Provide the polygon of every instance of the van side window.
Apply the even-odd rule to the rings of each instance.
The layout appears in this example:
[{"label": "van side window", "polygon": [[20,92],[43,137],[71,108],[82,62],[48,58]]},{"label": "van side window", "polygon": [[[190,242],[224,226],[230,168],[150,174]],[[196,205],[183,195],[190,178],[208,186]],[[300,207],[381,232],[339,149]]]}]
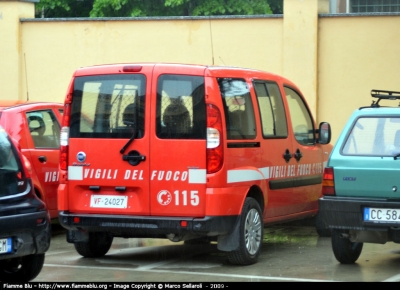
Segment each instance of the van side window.
[{"label": "van side window", "polygon": [[245,79],[221,78],[217,78],[221,95],[223,102],[225,114],[225,120],[227,131],[227,140],[237,140],[254,139],[256,136],[256,129],[254,112],[249,89]]},{"label": "van side window", "polygon": [[292,89],[285,86],[284,88],[288,103],[292,122],[293,130],[296,139],[300,144],[305,145],[314,145],[316,142],[315,135],[315,131],[312,118],[304,101],[300,95]]},{"label": "van side window", "polygon": [[42,111],[35,111],[27,112],[26,115],[27,120],[30,133],[33,140],[35,148],[58,148],[60,139],[60,126],[54,114],[51,110],[44,110]]},{"label": "van side window", "polygon": [[206,139],[206,113],[204,83],[204,78],[199,76],[169,75],[163,75],[159,77],[157,85],[157,102],[156,109],[157,113],[156,120],[156,136],[163,139]]},{"label": "van side window", "polygon": [[265,138],[287,137],[287,124],[285,112],[281,94],[278,86],[276,83],[261,81],[254,81],[253,85],[256,93],[261,117],[263,136]]},{"label": "van side window", "polygon": [[132,74],[128,75],[107,75],[84,77],[76,78],[74,88],[70,127],[70,138],[130,138],[134,135],[135,138],[142,138],[144,134],[144,117],[145,89],[146,81],[144,76],[139,74]]}]

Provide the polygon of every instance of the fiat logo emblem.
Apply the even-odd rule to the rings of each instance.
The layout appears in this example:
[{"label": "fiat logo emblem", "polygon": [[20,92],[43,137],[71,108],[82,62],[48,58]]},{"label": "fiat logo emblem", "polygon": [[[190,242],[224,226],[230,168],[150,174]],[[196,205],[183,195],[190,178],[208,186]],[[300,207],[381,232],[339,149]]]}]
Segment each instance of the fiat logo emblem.
[{"label": "fiat logo emblem", "polygon": [[82,152],[78,152],[76,156],[76,157],[79,163],[80,162],[84,162],[86,159],[86,155],[85,153],[81,151]]}]

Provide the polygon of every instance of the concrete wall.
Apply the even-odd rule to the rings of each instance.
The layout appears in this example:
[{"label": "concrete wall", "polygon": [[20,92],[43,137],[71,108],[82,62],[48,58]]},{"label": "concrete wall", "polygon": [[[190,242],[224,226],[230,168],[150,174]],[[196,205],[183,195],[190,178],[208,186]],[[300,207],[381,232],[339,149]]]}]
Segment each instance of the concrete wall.
[{"label": "concrete wall", "polygon": [[[320,17],[319,22],[318,67],[318,119],[331,122],[335,140],[352,112],[359,107],[370,105],[372,101],[370,93],[371,89],[376,89],[400,91],[400,83],[398,69],[400,65],[400,55],[399,51],[400,43],[399,31],[400,23],[400,15],[390,16],[376,15],[364,16],[339,14],[342,16]],[[391,105],[398,105],[399,102],[391,101]]]},{"label": "concrete wall", "polygon": [[396,72],[400,62],[398,29],[400,22],[400,14],[329,14],[329,0],[284,0],[284,15],[241,17],[184,17],[162,18],[34,19],[34,5],[37,0],[0,0],[0,99],[19,99],[63,101],[73,71],[78,67],[108,63],[159,61],[239,66],[260,69],[283,75],[298,84],[318,121],[327,121],[332,123],[334,143],[341,129],[354,109],[371,103],[370,89],[400,90]]},{"label": "concrete wall", "polygon": [[241,19],[241,21],[231,19],[211,20],[204,19],[182,20],[135,20],[77,21],[23,22],[23,34],[22,38],[23,48],[26,57],[29,93],[31,99],[41,99],[49,97],[62,100],[72,73],[77,67],[107,63],[136,62],[150,62],[154,61],[243,66],[271,70],[277,73],[281,72],[282,44],[281,35],[283,19],[279,19]]},{"label": "concrete wall", "polygon": [[21,99],[24,92],[21,85],[24,82],[22,72],[24,68],[24,60],[23,55],[24,49],[20,46],[22,45],[23,29],[20,21],[20,17],[34,17],[34,7],[33,2],[13,1],[5,1],[1,0],[0,3],[0,99]]}]

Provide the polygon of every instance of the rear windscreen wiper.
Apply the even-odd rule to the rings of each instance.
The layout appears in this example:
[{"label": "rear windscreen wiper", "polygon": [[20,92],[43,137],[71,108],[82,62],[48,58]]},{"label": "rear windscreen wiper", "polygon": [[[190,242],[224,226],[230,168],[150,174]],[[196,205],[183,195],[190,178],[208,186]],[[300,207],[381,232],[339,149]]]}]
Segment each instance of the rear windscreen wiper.
[{"label": "rear windscreen wiper", "polygon": [[128,146],[134,141],[136,133],[136,131],[135,129],[132,135],[125,145],[121,148],[120,153],[123,154]]}]

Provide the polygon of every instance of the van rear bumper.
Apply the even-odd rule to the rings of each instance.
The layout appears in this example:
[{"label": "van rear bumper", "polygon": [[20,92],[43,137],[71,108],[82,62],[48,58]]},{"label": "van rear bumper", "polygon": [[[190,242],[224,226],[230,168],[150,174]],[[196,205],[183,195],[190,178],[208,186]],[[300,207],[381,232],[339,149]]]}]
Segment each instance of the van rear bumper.
[{"label": "van rear bumper", "polygon": [[200,236],[211,236],[226,235],[232,232],[238,220],[239,215],[227,216],[214,216],[201,218],[185,217],[157,217],[120,215],[78,214],[71,213],[64,211],[59,211],[59,222],[65,228],[72,231],[107,232],[117,237],[140,237],[155,238],[160,237],[165,238],[165,235],[172,234],[183,236],[189,235]]}]

